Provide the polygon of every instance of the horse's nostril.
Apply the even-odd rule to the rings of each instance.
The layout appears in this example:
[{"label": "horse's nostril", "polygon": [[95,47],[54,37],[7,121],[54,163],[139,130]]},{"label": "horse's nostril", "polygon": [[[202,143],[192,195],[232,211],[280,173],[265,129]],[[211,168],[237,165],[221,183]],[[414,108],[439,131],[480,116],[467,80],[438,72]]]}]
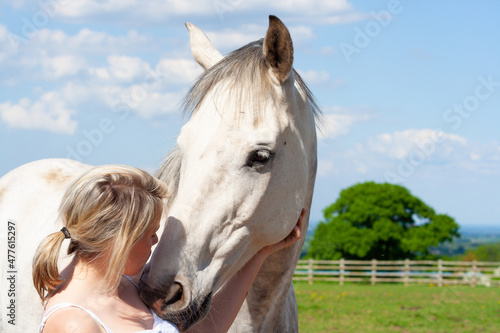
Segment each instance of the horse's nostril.
[{"label": "horse's nostril", "polygon": [[169,296],[165,301],[166,305],[174,304],[182,300],[183,294],[183,288],[181,284],[177,282],[174,282],[174,283],[169,291]]}]

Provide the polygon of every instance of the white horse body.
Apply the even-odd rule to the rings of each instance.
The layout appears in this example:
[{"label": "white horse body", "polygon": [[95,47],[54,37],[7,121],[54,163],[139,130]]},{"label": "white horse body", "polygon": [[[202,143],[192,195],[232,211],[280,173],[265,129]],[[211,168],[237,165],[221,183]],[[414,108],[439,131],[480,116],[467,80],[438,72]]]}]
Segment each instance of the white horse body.
[{"label": "white horse body", "polygon": [[[161,316],[187,329],[205,315],[212,295],[262,247],[280,241],[292,230],[303,206],[309,211],[312,198],[316,168],[315,104],[308,89],[292,68],[293,50],[288,32],[280,20],[272,17],[265,41],[250,44],[223,59],[200,30],[189,23],[192,50],[196,59],[206,70],[187,98],[187,104],[193,106],[193,114],[178,137],[178,146],[169,156],[157,175],[169,185],[173,194],[166,229],[141,280],[141,297]],[[31,264],[36,247],[45,236],[61,228],[57,210],[66,186],[90,166],[69,160],[55,159],[34,162],[18,168],[0,179],[0,234],[5,233],[8,220],[16,220],[17,255],[16,326],[8,325],[5,311],[9,301],[4,285],[7,264],[2,254],[1,331],[31,332],[36,330],[43,310],[39,298],[32,285]],[[297,308],[291,279],[303,244],[303,239],[291,247],[273,254],[263,265],[230,332],[298,332]],[[237,73],[230,72],[257,54],[253,65]],[[256,80],[240,88],[240,80]],[[308,217],[306,213],[302,229],[307,231]]]},{"label": "white horse body", "polygon": [[[2,332],[35,332],[40,322],[43,309],[40,299],[33,285],[32,278],[32,260],[37,247],[47,235],[60,229],[62,225],[58,217],[58,208],[67,185],[75,178],[90,167],[75,161],[60,159],[50,159],[32,162],[15,169],[0,179],[0,223],[2,236],[6,236],[8,221],[15,221],[15,232],[16,244],[15,251],[16,257],[14,274],[16,279],[15,296],[11,298],[6,291],[11,287],[6,282],[7,277],[13,274],[6,273],[11,270],[7,265],[7,246],[6,237],[1,237],[1,287],[1,310],[0,326]],[[7,308],[13,298],[15,302],[15,317],[7,317],[10,312]],[[15,318],[15,325],[9,324],[8,321]]]}]

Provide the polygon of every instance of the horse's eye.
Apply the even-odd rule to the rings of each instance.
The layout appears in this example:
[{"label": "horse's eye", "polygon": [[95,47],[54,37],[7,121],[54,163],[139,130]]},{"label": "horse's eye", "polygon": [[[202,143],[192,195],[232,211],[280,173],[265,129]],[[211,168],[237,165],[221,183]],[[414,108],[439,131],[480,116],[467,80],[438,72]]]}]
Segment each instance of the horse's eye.
[{"label": "horse's eye", "polygon": [[246,165],[250,167],[260,167],[265,165],[272,158],[273,154],[271,151],[267,150],[256,150],[249,155]]}]

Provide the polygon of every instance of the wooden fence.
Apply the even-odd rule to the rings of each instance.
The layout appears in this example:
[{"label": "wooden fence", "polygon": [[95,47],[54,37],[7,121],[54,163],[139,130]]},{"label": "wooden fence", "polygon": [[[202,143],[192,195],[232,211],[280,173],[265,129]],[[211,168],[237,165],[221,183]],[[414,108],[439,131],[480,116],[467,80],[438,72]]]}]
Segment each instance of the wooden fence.
[{"label": "wooden fence", "polygon": [[342,259],[334,261],[311,260],[299,260],[294,276],[293,281],[307,281],[311,284],[316,281],[330,281],[339,282],[341,286],[346,282],[361,282],[374,284],[379,283],[404,283],[407,287],[410,283],[431,284],[441,286],[460,284],[473,286],[484,285],[489,287],[500,286],[500,262],[480,262],[476,261],[464,262],[438,260],[434,261],[424,260],[411,260],[389,261],[375,260],[367,261]]}]

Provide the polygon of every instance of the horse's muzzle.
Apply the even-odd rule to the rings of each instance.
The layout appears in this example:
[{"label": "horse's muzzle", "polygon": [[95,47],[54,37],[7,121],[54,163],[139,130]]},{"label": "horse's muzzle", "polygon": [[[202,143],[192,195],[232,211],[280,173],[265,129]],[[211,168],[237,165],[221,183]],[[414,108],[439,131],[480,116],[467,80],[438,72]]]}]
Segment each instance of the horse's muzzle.
[{"label": "horse's muzzle", "polygon": [[181,331],[184,331],[205,317],[209,312],[212,296],[212,292],[206,295],[192,300],[188,300],[180,283],[174,282],[171,286],[160,289],[152,288],[141,280],[139,283],[140,297],[148,306],[152,308],[159,317],[172,323],[178,326]]}]

